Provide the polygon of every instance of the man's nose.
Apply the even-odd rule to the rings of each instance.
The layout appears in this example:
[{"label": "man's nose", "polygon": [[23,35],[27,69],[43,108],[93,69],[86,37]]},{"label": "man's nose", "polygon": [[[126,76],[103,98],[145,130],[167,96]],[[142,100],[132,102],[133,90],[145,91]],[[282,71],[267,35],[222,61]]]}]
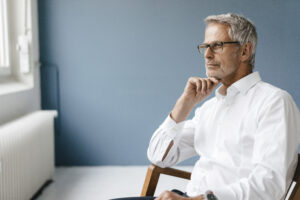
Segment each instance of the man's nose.
[{"label": "man's nose", "polygon": [[214,53],[212,51],[210,47],[208,47],[205,51],[204,55],[206,59],[210,59],[214,57]]}]

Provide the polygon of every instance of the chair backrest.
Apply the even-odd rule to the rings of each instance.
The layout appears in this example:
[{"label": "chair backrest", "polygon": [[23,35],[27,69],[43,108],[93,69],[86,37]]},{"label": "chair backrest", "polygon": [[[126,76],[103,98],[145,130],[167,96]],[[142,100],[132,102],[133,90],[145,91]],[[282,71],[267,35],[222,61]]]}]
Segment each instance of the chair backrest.
[{"label": "chair backrest", "polygon": [[290,195],[288,200],[299,200],[300,198],[300,154],[298,154],[298,162],[295,173],[293,179],[296,183],[291,194],[292,195]]}]

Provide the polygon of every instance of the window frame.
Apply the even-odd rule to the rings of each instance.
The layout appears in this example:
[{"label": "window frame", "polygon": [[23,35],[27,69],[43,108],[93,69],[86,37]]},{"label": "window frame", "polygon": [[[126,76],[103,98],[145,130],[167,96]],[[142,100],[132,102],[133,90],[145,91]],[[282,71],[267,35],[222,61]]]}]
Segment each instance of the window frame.
[{"label": "window frame", "polygon": [[0,0],[0,49],[3,49],[3,51],[0,51],[0,75],[3,76],[9,76],[11,72],[10,67],[10,59],[9,32],[9,21],[8,17],[7,0]]},{"label": "window frame", "polygon": [[[38,23],[37,0],[0,0],[1,1],[7,1],[7,10],[8,32],[9,56],[10,66],[6,68],[7,67],[0,67],[0,96],[5,94],[17,92],[34,88],[35,79],[37,78],[35,71],[39,71],[40,64],[39,59],[38,36]],[[26,36],[28,41],[28,57],[26,61],[28,64],[27,70],[21,67],[20,51],[20,42],[19,38]]]}]

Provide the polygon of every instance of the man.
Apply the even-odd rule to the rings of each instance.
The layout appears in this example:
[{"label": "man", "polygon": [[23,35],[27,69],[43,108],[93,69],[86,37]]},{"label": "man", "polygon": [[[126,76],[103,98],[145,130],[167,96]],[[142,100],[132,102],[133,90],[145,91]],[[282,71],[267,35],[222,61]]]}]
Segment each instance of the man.
[{"label": "man", "polygon": [[[183,195],[168,191],[163,192],[155,200],[182,200],[186,199],[195,200],[209,199],[230,200],[279,200],[283,199],[291,183],[297,162],[300,127],[300,115],[298,109],[291,96],[286,92],[262,81],[258,72],[253,72],[257,39],[256,29],[252,22],[239,15],[230,14],[206,17],[206,27],[204,43],[197,47],[205,58],[207,78],[192,77],[188,80],[183,93],[179,98],[170,114],[152,136],[147,153],[150,161],[161,167],[169,167],[195,155],[200,155],[200,159],[196,163],[192,172],[191,178]],[[189,114],[197,104],[205,100],[221,82],[221,87],[216,89],[215,96],[196,109],[195,116],[190,120],[186,120]]]},{"label": "man", "polygon": [[[151,139],[148,150],[148,157],[151,162],[162,167],[170,167],[192,156],[201,155],[193,170],[191,179],[186,188],[187,195],[196,199],[204,199],[204,193],[210,189],[219,200],[279,200],[283,198],[291,182],[296,167],[300,129],[299,125],[300,119],[298,108],[288,93],[262,81],[258,72],[252,72],[254,65],[257,36],[255,27],[252,22],[241,16],[230,14],[210,16],[205,19],[207,25],[204,43],[198,47],[205,58],[207,78],[192,77],[188,81],[183,93],[178,100],[170,114],[164,122],[156,131]],[[223,83],[216,91],[216,96],[205,103],[195,111],[195,115],[192,120],[185,120],[195,106],[209,96],[218,83]],[[185,199],[171,192],[166,191],[157,198],[159,200],[168,199],[164,196],[172,197],[169,199]]]}]

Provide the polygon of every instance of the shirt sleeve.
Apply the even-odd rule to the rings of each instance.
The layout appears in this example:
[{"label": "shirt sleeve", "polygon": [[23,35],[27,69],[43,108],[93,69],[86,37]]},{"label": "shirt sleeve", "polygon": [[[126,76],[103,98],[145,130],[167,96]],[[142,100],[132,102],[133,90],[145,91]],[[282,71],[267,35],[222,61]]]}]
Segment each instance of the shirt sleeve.
[{"label": "shirt sleeve", "polygon": [[[152,163],[161,167],[170,167],[176,165],[176,164],[193,156],[197,155],[197,154],[194,148],[194,136],[195,128],[193,120],[188,120],[181,122],[177,124],[169,115],[156,131],[154,133],[150,141],[149,146],[147,152],[148,158]],[[169,146],[173,140],[173,145],[164,159],[163,158]]]},{"label": "shirt sleeve", "polygon": [[283,199],[292,180],[295,170],[297,164],[299,139],[300,130],[299,125],[300,119],[299,110],[289,94],[285,92],[280,92],[270,98],[265,103],[258,115],[258,126],[255,135],[255,141],[252,160],[253,169],[249,176],[227,186],[221,187],[213,192],[221,200],[268,200]]}]

